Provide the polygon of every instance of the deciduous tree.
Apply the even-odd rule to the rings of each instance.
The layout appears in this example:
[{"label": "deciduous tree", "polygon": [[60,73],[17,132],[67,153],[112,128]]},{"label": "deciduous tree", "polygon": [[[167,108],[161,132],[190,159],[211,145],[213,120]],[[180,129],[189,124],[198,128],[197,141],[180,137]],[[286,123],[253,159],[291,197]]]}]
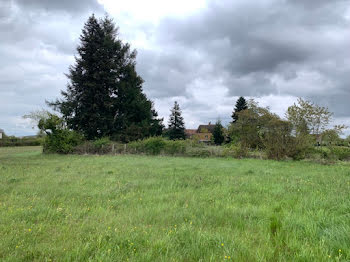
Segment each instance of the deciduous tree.
[{"label": "deciduous tree", "polygon": [[316,136],[317,141],[320,143],[322,138],[321,133],[325,131],[331,119],[333,114],[326,107],[322,107],[310,101],[299,98],[297,103],[289,107],[286,114],[287,119],[293,124],[294,131],[296,134],[296,136],[303,133],[310,133]]}]

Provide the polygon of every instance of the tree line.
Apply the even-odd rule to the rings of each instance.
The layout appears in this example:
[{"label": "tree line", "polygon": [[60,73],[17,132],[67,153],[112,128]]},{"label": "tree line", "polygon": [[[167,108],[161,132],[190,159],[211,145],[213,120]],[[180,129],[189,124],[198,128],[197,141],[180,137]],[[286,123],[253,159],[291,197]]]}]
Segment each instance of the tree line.
[{"label": "tree line", "polygon": [[[66,90],[61,91],[62,98],[47,102],[58,114],[48,113],[38,116],[38,128],[47,135],[46,144],[47,149],[61,146],[58,141],[66,141],[66,144],[73,146],[84,140],[93,140],[105,137],[125,143],[150,137],[163,135],[173,140],[186,138],[185,129],[185,123],[181,113],[180,105],[175,100],[166,130],[163,122],[163,118],[159,118],[152,101],[144,94],[142,85],[144,81],[136,72],[136,50],[132,50],[129,44],[124,42],[119,38],[118,29],[112,19],[107,16],[99,20],[93,15],[88,18],[82,30],[74,64],[70,66],[67,76],[69,81]],[[231,116],[232,120],[225,129],[219,119],[216,123],[213,133],[213,143],[220,145],[224,143],[237,143],[242,151],[255,148],[263,148],[275,158],[282,158],[286,155],[293,155],[297,158],[301,156],[312,143],[322,143],[322,138],[339,136],[345,126],[337,126],[332,129],[327,129],[332,116],[328,109],[317,105],[307,100],[299,99],[297,103],[288,108],[286,119],[282,119],[267,108],[260,107],[254,100],[246,101],[245,97],[240,97],[237,101]],[[64,147],[57,151],[68,151]]]}]

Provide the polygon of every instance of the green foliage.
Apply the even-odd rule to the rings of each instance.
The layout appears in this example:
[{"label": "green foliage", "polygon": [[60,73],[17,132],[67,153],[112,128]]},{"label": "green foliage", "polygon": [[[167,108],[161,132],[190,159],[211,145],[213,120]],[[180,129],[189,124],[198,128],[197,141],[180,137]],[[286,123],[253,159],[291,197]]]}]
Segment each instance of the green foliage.
[{"label": "green foliage", "polygon": [[339,136],[343,134],[343,129],[347,128],[346,127],[345,125],[337,125],[332,129],[328,129],[322,132],[324,133],[321,134],[322,140],[322,145],[331,146],[346,146],[346,142]]},{"label": "green foliage", "polygon": [[103,148],[101,147],[107,146],[111,144],[111,142],[109,138],[110,137],[102,137],[104,138],[100,138],[94,141],[93,142],[94,146],[98,148]]},{"label": "green foliage", "polygon": [[38,125],[39,129],[46,133],[43,145],[43,152],[48,153],[59,153],[63,154],[72,153],[77,145],[81,144],[83,140],[82,136],[76,132],[71,130],[67,129],[63,120],[56,115],[50,114],[47,119],[41,119]]},{"label": "green foliage", "polygon": [[152,103],[143,92],[142,88],[143,80],[136,72],[136,51],[131,51],[129,43],[123,43],[118,37],[118,29],[110,18],[106,17],[98,21],[93,14],[85,24],[80,37],[80,44],[77,49],[76,63],[70,67],[68,76],[69,82],[66,91],[62,91],[63,99],[48,103],[62,114],[70,129],[78,131],[90,140],[107,136],[120,139],[125,142],[161,134],[163,128],[162,119],[158,119]]},{"label": "green foliage", "polygon": [[268,157],[268,158],[273,159],[280,160],[286,158],[289,154],[289,149],[291,145],[292,141],[291,133],[292,127],[291,123],[280,119],[277,115],[270,114],[267,118],[264,123],[264,127],[260,131],[260,136]]},{"label": "green foliage", "polygon": [[174,107],[172,108],[169,120],[167,135],[171,140],[181,139],[185,139],[186,138],[185,131],[185,127],[184,120],[181,114],[182,114],[179,104],[178,104],[176,100],[174,103]]},{"label": "green foliage", "polygon": [[287,119],[291,122],[294,128],[296,135],[300,133],[311,133],[317,137],[318,142],[321,142],[321,133],[325,130],[329,123],[333,114],[333,113],[329,112],[328,108],[317,105],[309,101],[298,98],[298,104],[293,104],[295,105],[289,107],[286,114]]},{"label": "green foliage", "polygon": [[349,189],[350,180],[349,163],[343,162],[332,165],[322,165],[306,162],[242,159],[165,157],[126,155],[117,156],[41,155],[41,147],[0,148],[0,232],[1,238],[0,261],[191,261],[350,261],[350,253],[350,220],[346,218],[350,207]]},{"label": "green foliage", "polygon": [[249,149],[245,146],[242,144],[238,142],[239,143],[232,143],[224,147],[223,154],[223,156],[229,157],[240,158],[244,158],[248,156]]},{"label": "green foliage", "polygon": [[[293,118],[296,115],[293,113],[290,121],[281,120],[276,114],[271,113],[268,108],[259,107],[257,103],[252,100],[248,104],[248,109],[242,111],[238,113],[239,119],[230,125],[228,133],[229,133],[230,139],[233,143],[240,143],[242,148],[253,149],[264,149],[268,158],[280,160],[290,157],[296,160],[304,159],[308,154],[312,146],[312,138],[309,134],[308,128],[305,121],[297,117],[298,121]],[[294,110],[290,109],[289,113]]]},{"label": "green foliage", "polygon": [[298,134],[300,135],[290,137],[292,138],[288,146],[288,156],[292,158],[294,160],[301,160],[307,158],[311,153],[314,146],[314,141],[313,137],[307,134]]},{"label": "green foliage", "polygon": [[0,147],[4,147],[21,146],[38,146],[42,144],[43,142],[43,138],[39,137],[27,137],[21,138],[10,136],[4,136],[3,139],[0,139]]},{"label": "green foliage", "polygon": [[165,140],[166,144],[164,150],[164,154],[169,155],[184,155],[186,151],[186,149],[188,145],[188,141],[180,140],[174,140],[176,141],[170,140]]},{"label": "green foliage", "polygon": [[350,148],[348,147],[334,146],[330,146],[332,147],[329,147],[330,152],[328,156],[329,158],[329,156],[334,159],[339,160],[350,160]]},{"label": "green foliage", "polygon": [[66,154],[71,153],[73,152],[75,147],[81,143],[82,143],[83,139],[82,139],[81,135],[80,135],[74,131],[66,129],[62,129],[64,130],[58,130],[56,131],[52,134],[46,136],[43,145],[43,152],[46,153],[57,153]]},{"label": "green foliage", "polygon": [[161,137],[151,137],[144,140],[135,141],[130,143],[127,145],[128,151],[128,152],[135,153],[141,153],[153,155],[157,155],[161,153],[164,149],[166,145],[165,139]]},{"label": "green foliage", "polygon": [[153,155],[157,155],[160,154],[165,147],[166,144],[163,138],[161,137],[153,137],[146,139],[143,141],[144,149],[144,153]]},{"label": "green foliage", "polygon": [[199,157],[210,157],[208,156],[217,157],[222,157],[222,151],[221,147],[212,146],[208,146],[201,144],[197,144],[190,140],[168,140],[161,137],[153,137],[144,140],[134,141],[126,145],[126,153],[137,154],[160,155],[182,156]]},{"label": "green foliage", "polygon": [[189,140],[186,140],[186,144],[191,147],[193,147],[202,148],[206,146],[204,143],[200,142],[200,140],[199,136],[195,135]]},{"label": "green foliage", "polygon": [[152,155],[157,155],[161,154],[168,155],[184,155],[188,146],[189,146],[188,141],[180,140],[168,140],[161,137],[152,137],[147,139],[132,142],[126,145],[127,152],[132,153],[142,153]]},{"label": "green foliage", "polygon": [[104,154],[112,153],[112,141],[108,138],[110,137],[102,137],[104,138],[100,138],[94,141],[92,141],[92,147],[89,148],[89,153]]},{"label": "green foliage", "polygon": [[117,143],[118,142],[113,142],[108,139],[104,138],[102,138],[97,144],[96,141],[85,141],[74,148],[74,149],[73,153],[80,154],[97,154],[101,155],[106,154],[119,154],[126,153],[126,151],[125,144]]},{"label": "green foliage", "polygon": [[239,117],[237,121],[230,124],[229,129],[229,134],[231,141],[235,143],[240,142],[243,147],[252,148],[263,148],[263,142],[261,141],[260,132],[263,128],[265,124],[266,120],[270,118],[271,113],[269,112],[268,108],[259,107],[255,101],[251,100],[249,103],[248,108],[237,113]]},{"label": "green foliage", "polygon": [[202,147],[204,148],[197,147],[193,147],[195,148],[189,148],[186,153],[186,156],[195,157],[199,157],[204,158],[209,157],[211,156],[211,152],[208,149],[208,147]]},{"label": "green foliage", "polygon": [[350,147],[350,135],[346,137],[347,138],[342,139],[341,147],[342,146]]},{"label": "green foliage", "polygon": [[239,115],[238,113],[249,108],[248,107],[246,100],[242,96],[240,97],[239,98],[236,103],[235,108],[232,114],[233,123],[237,121],[239,117]]},{"label": "green foliage", "polygon": [[324,160],[326,164],[327,163],[333,163],[339,160],[342,161],[349,161],[350,159],[350,147],[342,146],[329,146],[327,147],[321,146],[319,147],[315,147],[311,153],[310,154],[312,158],[313,159],[318,160],[316,159]]},{"label": "green foliage", "polygon": [[225,139],[224,134],[223,127],[220,120],[218,120],[215,125],[213,132],[213,137],[215,145],[221,145],[224,141]]}]

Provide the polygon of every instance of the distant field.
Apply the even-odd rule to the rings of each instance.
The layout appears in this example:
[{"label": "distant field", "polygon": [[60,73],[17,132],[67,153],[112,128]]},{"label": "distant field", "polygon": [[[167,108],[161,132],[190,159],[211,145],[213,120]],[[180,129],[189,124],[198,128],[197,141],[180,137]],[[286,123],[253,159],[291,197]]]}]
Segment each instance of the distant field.
[{"label": "distant field", "polygon": [[304,162],[281,162],[249,159],[245,160],[134,156],[86,156],[42,155],[40,147],[0,148],[0,261],[350,261],[350,163],[344,163],[328,166]]}]

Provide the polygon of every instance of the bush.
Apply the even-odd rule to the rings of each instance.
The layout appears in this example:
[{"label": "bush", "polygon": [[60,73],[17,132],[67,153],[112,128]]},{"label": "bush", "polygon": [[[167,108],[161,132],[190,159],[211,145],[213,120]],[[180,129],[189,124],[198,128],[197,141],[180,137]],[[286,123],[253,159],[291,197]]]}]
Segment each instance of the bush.
[{"label": "bush", "polygon": [[202,148],[196,147],[192,147],[194,148],[189,148],[186,153],[187,156],[194,157],[209,157],[211,156],[211,152],[206,147]]},{"label": "bush", "polygon": [[240,143],[232,143],[224,148],[223,155],[227,157],[242,158],[247,157],[248,155],[248,147],[245,146]]},{"label": "bush", "polygon": [[177,141],[169,140],[170,141],[166,141],[165,147],[164,149],[164,153],[167,155],[184,155],[186,151],[187,144],[186,144],[187,142],[183,140],[179,141],[178,139]]},{"label": "bush", "polygon": [[103,148],[103,147],[111,144],[111,142],[109,138],[107,137],[102,137],[104,138],[100,138],[94,141],[93,142],[94,146],[97,148]]},{"label": "bush", "polygon": [[76,146],[83,142],[83,138],[81,135],[74,131],[67,129],[64,120],[56,115],[52,114],[48,114],[48,118],[41,118],[38,124],[38,127],[41,131],[47,133],[43,145],[43,153],[60,153],[65,154],[73,152]]},{"label": "bush", "polygon": [[128,144],[127,145],[127,152],[132,153],[142,153],[154,155],[160,154],[164,149],[166,144],[165,139],[161,137],[152,137],[144,140],[135,141]]},{"label": "bush", "polygon": [[1,140],[0,141],[0,147],[22,146],[40,146],[43,142],[43,138],[36,137],[24,138],[11,137],[7,137]]},{"label": "bush", "polygon": [[125,151],[125,144],[122,144],[110,141],[108,138],[101,138],[101,139],[94,141],[85,141],[84,143],[80,144],[74,148],[74,153],[81,154],[116,154],[124,153]]},{"label": "bush", "polygon": [[75,147],[81,143],[82,143],[83,139],[83,137],[79,134],[74,131],[72,131],[67,129],[63,129],[61,130],[57,130],[53,133],[49,135],[46,136],[43,145],[43,152],[46,153],[57,153],[66,154],[71,153],[73,152]]},{"label": "bush", "polygon": [[330,156],[332,158],[338,160],[350,160],[350,148],[346,147],[336,146],[332,147],[329,147],[330,152],[328,157]]},{"label": "bush", "polygon": [[296,137],[291,137],[288,145],[287,152],[288,157],[290,157],[294,160],[301,160],[306,158],[312,154],[314,152],[313,139],[310,135],[306,134],[301,134]]},{"label": "bush", "polygon": [[144,149],[144,153],[153,155],[157,155],[161,153],[165,147],[166,143],[164,139],[160,137],[153,137],[143,140]]},{"label": "bush", "polygon": [[100,138],[92,142],[92,148],[91,146],[90,150],[93,151],[88,153],[103,154],[111,153],[112,151],[112,143],[108,137],[102,137],[104,138]]},{"label": "bush", "polygon": [[135,141],[128,144],[127,143],[126,150],[129,153],[141,153],[153,155],[165,154],[166,155],[185,155],[188,144],[186,140],[168,140],[164,138],[160,137],[152,137],[144,140]]}]

